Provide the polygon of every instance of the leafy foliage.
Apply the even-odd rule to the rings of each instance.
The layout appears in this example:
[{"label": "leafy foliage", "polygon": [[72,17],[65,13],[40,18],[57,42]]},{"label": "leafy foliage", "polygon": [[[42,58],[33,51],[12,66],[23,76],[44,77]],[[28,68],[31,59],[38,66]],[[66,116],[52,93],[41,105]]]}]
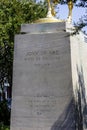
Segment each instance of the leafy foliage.
[{"label": "leafy foliage", "polygon": [[1,122],[0,126],[0,130],[10,130],[9,126],[4,126]]},{"label": "leafy foliage", "polygon": [[45,17],[47,11],[45,6],[48,6],[44,3],[41,3],[41,2],[37,4],[32,0],[26,1],[28,0],[20,0],[22,1],[16,0],[1,0],[0,3],[0,88],[2,91],[3,98],[3,102],[0,102],[0,122],[5,123],[3,124],[8,125],[9,123],[9,112],[7,108],[7,105],[4,94],[4,86],[6,82],[8,82],[10,86],[11,89],[12,85],[12,73],[13,57],[13,53],[14,39],[14,35],[20,32],[20,27],[21,23],[28,23],[32,22],[37,19],[41,17]]},{"label": "leafy foliage", "polygon": [[[76,32],[77,32],[82,29],[82,31],[84,27],[87,27],[87,0],[81,0],[79,1],[77,0],[76,4],[75,5],[75,6],[85,8],[86,11],[84,15],[79,18],[78,22],[74,23],[74,24],[76,27]],[[86,31],[83,31],[86,35],[87,33]]]},{"label": "leafy foliage", "polygon": [[87,0],[76,0],[76,6],[81,7],[87,7]]},{"label": "leafy foliage", "polygon": [[46,11],[47,11],[45,8],[46,5],[41,3],[36,4],[35,2],[31,0],[30,1],[26,1],[10,0],[1,0],[0,5],[0,36],[0,84],[2,91],[4,87],[4,83],[6,79],[10,85],[11,87],[12,85],[12,72],[13,56],[13,51],[14,37],[15,33],[19,33],[20,31],[20,27],[21,23],[28,23],[32,22],[37,19],[46,15]]},{"label": "leafy foliage", "polygon": [[3,100],[5,101],[0,102],[0,123],[1,121],[0,126],[3,126],[3,123],[5,125],[9,125],[10,123],[10,111],[7,106],[7,101]]}]

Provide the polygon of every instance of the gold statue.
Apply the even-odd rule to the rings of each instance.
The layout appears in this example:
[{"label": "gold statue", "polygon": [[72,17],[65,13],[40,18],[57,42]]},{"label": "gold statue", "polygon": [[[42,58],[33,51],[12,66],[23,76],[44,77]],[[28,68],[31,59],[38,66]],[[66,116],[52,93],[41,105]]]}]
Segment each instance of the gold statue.
[{"label": "gold statue", "polygon": [[[52,3],[51,0],[47,0],[48,4],[48,12],[47,17],[53,17],[57,14],[56,13],[54,9],[55,5],[59,3],[61,1],[59,0],[52,0]],[[73,1],[72,0],[68,0],[68,7],[69,11],[68,15],[67,22],[70,22],[71,24],[72,18],[72,13],[73,5]]]},{"label": "gold statue", "polygon": [[73,6],[73,2],[74,1],[70,0],[68,2],[68,7],[69,11],[67,20],[70,24],[72,20],[72,14]]},{"label": "gold statue", "polygon": [[[64,20],[61,20],[54,17],[56,14],[54,7],[55,9],[55,5],[56,5],[62,0],[47,0],[48,6],[48,10],[47,17],[46,18],[42,18],[38,20],[35,21],[35,23],[43,23],[56,22],[64,22]],[[73,0],[67,0],[68,2],[68,6],[69,12],[67,20],[67,22],[71,23],[72,19],[72,14],[73,4]]]},{"label": "gold statue", "polygon": [[54,9],[55,5],[59,3],[59,0],[53,0],[52,2],[49,0],[47,0],[48,4],[48,12],[47,17],[53,17],[57,14],[56,13]]}]

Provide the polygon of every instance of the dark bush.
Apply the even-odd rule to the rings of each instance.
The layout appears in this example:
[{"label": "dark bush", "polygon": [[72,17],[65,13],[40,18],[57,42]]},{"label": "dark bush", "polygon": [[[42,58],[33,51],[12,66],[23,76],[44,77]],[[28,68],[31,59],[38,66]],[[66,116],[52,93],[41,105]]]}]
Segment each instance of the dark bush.
[{"label": "dark bush", "polygon": [[6,101],[1,101],[0,104],[0,123],[3,123],[5,125],[10,125],[10,110],[7,105],[7,101],[5,100]]}]

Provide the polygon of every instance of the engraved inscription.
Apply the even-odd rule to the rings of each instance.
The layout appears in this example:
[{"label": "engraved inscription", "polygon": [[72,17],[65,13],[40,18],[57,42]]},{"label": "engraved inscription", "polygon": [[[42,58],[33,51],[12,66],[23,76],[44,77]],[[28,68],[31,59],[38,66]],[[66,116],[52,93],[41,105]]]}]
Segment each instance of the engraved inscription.
[{"label": "engraved inscription", "polygon": [[31,51],[27,52],[24,59],[26,60],[24,61],[31,60],[29,61],[34,61],[47,60],[54,60],[52,59],[56,60],[54,59],[59,59],[59,50],[39,50],[35,51]]},{"label": "engraved inscription", "polygon": [[32,64],[33,62],[33,66],[34,65],[37,67],[51,67],[55,64],[53,63],[59,60],[60,60],[59,50],[55,50],[57,49],[53,50],[43,50],[29,51],[26,53],[24,60],[28,62],[29,60]]},{"label": "engraved inscription", "polygon": [[29,107],[33,112],[34,117],[35,116],[40,115],[38,116],[42,116],[46,114],[46,115],[52,111],[55,110],[56,102],[57,101],[53,98],[51,98],[51,101],[49,97],[48,98],[38,97],[40,98],[36,97],[35,98],[29,99],[27,102],[29,106]]}]

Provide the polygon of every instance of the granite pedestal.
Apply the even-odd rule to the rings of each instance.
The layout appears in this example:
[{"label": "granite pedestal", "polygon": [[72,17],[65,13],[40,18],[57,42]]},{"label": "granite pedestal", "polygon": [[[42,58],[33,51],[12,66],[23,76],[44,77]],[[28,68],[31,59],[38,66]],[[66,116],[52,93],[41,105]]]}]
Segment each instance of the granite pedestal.
[{"label": "granite pedestal", "polygon": [[71,72],[71,61],[70,42],[69,33],[66,32],[66,27],[65,23],[45,23],[43,24],[28,24],[22,25],[21,30],[22,34],[16,35],[15,37],[14,56],[13,77],[12,103],[11,120],[11,130],[75,130],[74,104],[73,97],[72,75]]}]

